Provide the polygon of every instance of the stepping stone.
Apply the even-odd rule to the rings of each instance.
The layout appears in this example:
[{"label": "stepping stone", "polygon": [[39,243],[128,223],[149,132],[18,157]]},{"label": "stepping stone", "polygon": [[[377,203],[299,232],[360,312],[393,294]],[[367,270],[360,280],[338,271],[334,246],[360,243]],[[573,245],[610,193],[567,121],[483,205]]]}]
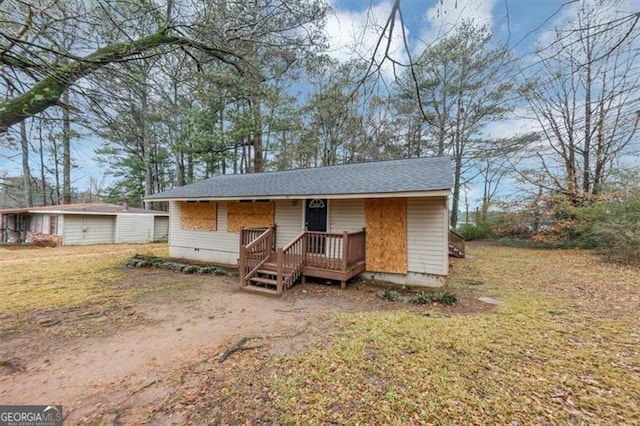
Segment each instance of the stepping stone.
[{"label": "stepping stone", "polygon": [[499,305],[503,303],[502,301],[493,298],[487,297],[481,297],[477,299],[485,303],[495,305]]}]

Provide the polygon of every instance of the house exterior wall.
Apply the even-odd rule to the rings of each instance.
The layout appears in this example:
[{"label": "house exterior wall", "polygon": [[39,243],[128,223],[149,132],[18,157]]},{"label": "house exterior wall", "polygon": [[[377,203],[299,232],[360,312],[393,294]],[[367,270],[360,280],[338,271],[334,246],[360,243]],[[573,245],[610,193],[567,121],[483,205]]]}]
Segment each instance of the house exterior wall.
[{"label": "house exterior wall", "polygon": [[182,229],[180,222],[180,203],[172,201],[169,204],[169,253],[171,257],[185,258],[223,264],[233,265],[237,264],[239,244],[239,233],[227,231],[227,202],[219,202],[217,209],[217,231],[192,230]]},{"label": "house exterior wall", "polygon": [[407,208],[408,262],[408,271],[413,272],[443,275],[448,275],[448,209],[445,197],[439,198],[422,198],[408,199]]},{"label": "house exterior wall", "polygon": [[335,199],[329,201],[329,232],[339,232],[348,231],[352,232],[361,231],[365,225],[365,203],[364,199]]},{"label": "house exterior wall", "polygon": [[[399,274],[381,273],[374,274],[374,278],[409,285],[425,285],[436,286],[444,284],[442,277],[448,275],[448,207],[446,197],[421,197],[419,198],[407,198],[407,243],[408,271],[406,275]],[[330,225],[330,232],[341,232],[345,230],[352,232],[360,230],[365,226],[365,199],[340,199],[330,201],[329,207]]]},{"label": "house exterior wall", "polygon": [[[419,285],[438,286],[444,284],[444,278],[448,272],[448,210],[446,197],[407,198],[407,274],[397,274],[381,272],[365,272],[366,276],[406,285]],[[179,203],[170,201],[170,215],[169,236],[170,256],[235,265],[238,258],[239,233],[227,231],[227,202],[218,202],[218,218],[217,231],[206,231],[184,230],[180,228],[180,212]],[[329,232],[360,231],[365,225],[365,199],[334,199],[329,201],[328,222]],[[292,240],[303,228],[304,200],[276,200],[275,205],[275,214],[277,246],[282,247]]]},{"label": "house exterior wall", "polygon": [[162,240],[166,241],[168,237],[169,229],[169,217],[165,216],[154,216],[154,224],[153,241],[162,241]]},{"label": "house exterior wall", "polygon": [[303,212],[304,200],[277,200],[275,203],[276,240],[277,247],[283,247],[294,239],[303,229]]},{"label": "house exterior wall", "polygon": [[[187,230],[180,228],[180,203],[171,201],[169,207],[169,251],[171,257],[179,257],[230,265],[236,265],[239,254],[239,232],[227,232],[227,202],[218,202],[217,217],[217,231]],[[283,247],[302,231],[302,207],[303,203],[299,202],[295,204],[290,200],[279,200],[275,202],[276,240],[277,246]]]},{"label": "house exterior wall", "polygon": [[115,243],[146,243],[153,240],[154,230],[154,216],[145,214],[129,214],[123,213],[117,215],[116,224],[116,232]]},{"label": "house exterior wall", "polygon": [[63,245],[83,245],[113,243],[115,242],[116,216],[88,215],[64,215],[64,221],[59,220],[58,225],[59,229],[63,228]]}]

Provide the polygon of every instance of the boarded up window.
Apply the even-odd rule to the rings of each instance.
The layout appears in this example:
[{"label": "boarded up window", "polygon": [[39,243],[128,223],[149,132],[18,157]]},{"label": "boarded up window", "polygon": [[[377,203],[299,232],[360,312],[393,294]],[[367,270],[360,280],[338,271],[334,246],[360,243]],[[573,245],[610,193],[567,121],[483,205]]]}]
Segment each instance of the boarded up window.
[{"label": "boarded up window", "polygon": [[211,202],[202,202],[194,203],[184,202],[180,204],[180,223],[181,229],[192,230],[213,231],[217,231],[217,203]]},{"label": "boarded up window", "polygon": [[231,202],[227,204],[228,213],[227,222],[227,230],[230,232],[238,232],[241,227],[250,228],[256,228],[273,226],[275,223],[275,202]]},{"label": "boarded up window", "polygon": [[387,199],[367,199],[365,204],[366,228],[366,267],[369,272],[407,273],[407,203],[406,198],[389,198]]}]

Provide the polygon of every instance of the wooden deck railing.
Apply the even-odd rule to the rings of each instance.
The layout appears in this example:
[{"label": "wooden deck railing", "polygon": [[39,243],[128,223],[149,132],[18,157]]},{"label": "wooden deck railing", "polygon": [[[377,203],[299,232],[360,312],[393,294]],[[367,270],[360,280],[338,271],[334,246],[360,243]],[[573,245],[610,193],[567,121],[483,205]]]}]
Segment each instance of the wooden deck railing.
[{"label": "wooden deck railing", "polygon": [[465,256],[465,243],[466,241],[463,236],[453,230],[449,229],[449,252],[452,256],[464,258]]},{"label": "wooden deck railing", "polygon": [[350,265],[361,262],[365,261],[366,234],[364,230],[348,234],[346,249],[346,265]]},{"label": "wooden deck railing", "polygon": [[279,294],[291,288],[296,281],[301,277],[304,264],[305,254],[307,250],[307,241],[305,232],[302,232],[292,241],[284,247],[277,250],[277,288]]},{"label": "wooden deck railing", "polygon": [[239,269],[241,287],[249,286],[251,279],[255,276],[254,282],[266,282],[255,274],[259,272],[264,276],[266,268],[272,267],[276,274],[278,295],[292,287],[299,278],[305,275],[339,280],[344,287],[348,279],[364,270],[366,242],[366,234],[364,230],[351,233],[346,231],[339,233],[304,231],[283,248],[274,250],[275,236],[275,228],[266,228],[262,229],[242,229],[241,234]]},{"label": "wooden deck railing", "polygon": [[[251,278],[255,275],[257,271],[269,258],[273,250],[275,242],[275,232],[274,228],[266,228],[259,233],[252,241],[246,244],[241,244],[239,252],[239,275],[241,286],[246,286]],[[241,238],[248,238],[249,235],[254,235],[253,230],[241,229]]]}]

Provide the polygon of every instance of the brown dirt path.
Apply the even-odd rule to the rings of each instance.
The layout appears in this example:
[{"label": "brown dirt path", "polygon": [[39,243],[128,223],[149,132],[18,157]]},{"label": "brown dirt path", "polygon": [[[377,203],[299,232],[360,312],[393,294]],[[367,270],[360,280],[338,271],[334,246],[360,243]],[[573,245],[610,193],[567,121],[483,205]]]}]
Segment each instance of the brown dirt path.
[{"label": "brown dirt path", "polygon": [[[17,359],[25,368],[25,372],[0,367],[0,404],[63,404],[67,424],[83,423],[96,418],[117,422],[121,411],[126,408],[138,412],[127,421],[144,420],[146,403],[155,405],[174,391],[161,386],[164,379],[196,361],[204,354],[220,353],[240,337],[280,335],[321,327],[331,313],[381,308],[385,302],[376,298],[373,291],[341,290],[330,287],[310,284],[297,287],[282,298],[272,298],[238,291],[234,279],[226,277],[205,277],[189,276],[190,287],[149,294],[122,307],[115,312],[116,316],[128,315],[135,319],[125,327],[110,332],[95,327],[80,337],[64,337],[54,329],[63,326],[66,319],[60,325],[28,331],[12,336],[5,336],[0,343],[0,356],[5,359]],[[156,279],[171,272],[157,271],[152,278],[146,278],[137,271],[129,279]],[[306,333],[311,339],[315,333]]]}]

